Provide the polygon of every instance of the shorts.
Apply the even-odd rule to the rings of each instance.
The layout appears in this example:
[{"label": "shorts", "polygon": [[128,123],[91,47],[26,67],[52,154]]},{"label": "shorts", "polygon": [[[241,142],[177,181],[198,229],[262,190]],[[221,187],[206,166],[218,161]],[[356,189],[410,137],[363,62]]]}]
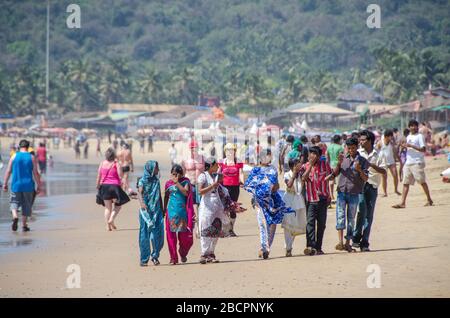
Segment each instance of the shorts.
[{"label": "shorts", "polygon": [[123,166],[122,168],[122,172],[125,173],[130,172],[130,166]]},{"label": "shorts", "polygon": [[404,185],[414,185],[414,184],[416,180],[419,184],[422,184],[426,182],[425,174],[424,170],[425,166],[424,162],[419,164],[405,165],[403,168],[403,179],[402,181]]},{"label": "shorts", "polygon": [[34,198],[35,194],[34,192],[11,192],[10,197],[10,206],[11,210],[17,210],[21,207],[23,217],[24,216],[28,216],[27,217],[31,216],[32,212],[32,206],[34,202]]},{"label": "shorts", "polygon": [[47,162],[45,161],[38,161],[39,169],[41,172],[45,172],[46,170]]}]

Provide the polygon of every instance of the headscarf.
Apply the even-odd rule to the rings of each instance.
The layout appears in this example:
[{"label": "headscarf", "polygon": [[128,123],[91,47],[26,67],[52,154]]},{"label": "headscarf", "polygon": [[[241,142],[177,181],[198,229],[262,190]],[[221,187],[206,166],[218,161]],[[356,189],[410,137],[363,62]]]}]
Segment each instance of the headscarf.
[{"label": "headscarf", "polygon": [[147,206],[148,210],[154,212],[162,212],[161,201],[161,196],[159,176],[155,174],[155,169],[158,164],[155,160],[148,160],[145,165],[143,177],[139,181],[139,187],[143,187],[143,197],[144,201]]},{"label": "headscarf", "polygon": [[300,139],[295,139],[294,143],[293,141],[292,150],[289,152],[288,157],[290,159],[296,158],[300,159],[301,155],[301,153],[298,149],[298,147],[302,145]]},{"label": "headscarf", "polygon": [[276,170],[274,167],[268,166],[270,167],[254,167],[250,173],[244,185],[244,189],[248,192],[253,195],[253,200],[261,209],[265,217],[267,224],[281,224],[285,213],[294,213],[296,212],[285,204],[279,192],[272,192],[272,187],[279,182]]}]

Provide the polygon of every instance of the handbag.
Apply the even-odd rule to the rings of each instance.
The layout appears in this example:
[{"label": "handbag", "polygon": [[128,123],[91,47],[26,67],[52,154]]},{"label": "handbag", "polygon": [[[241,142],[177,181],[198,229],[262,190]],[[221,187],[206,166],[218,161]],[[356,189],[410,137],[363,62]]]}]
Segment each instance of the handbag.
[{"label": "handbag", "polygon": [[[97,191],[96,198],[96,204],[105,206],[104,205],[104,201],[101,196],[100,193],[100,187]],[[115,162],[109,169],[100,184],[101,185],[104,181],[113,167],[115,166]]]}]

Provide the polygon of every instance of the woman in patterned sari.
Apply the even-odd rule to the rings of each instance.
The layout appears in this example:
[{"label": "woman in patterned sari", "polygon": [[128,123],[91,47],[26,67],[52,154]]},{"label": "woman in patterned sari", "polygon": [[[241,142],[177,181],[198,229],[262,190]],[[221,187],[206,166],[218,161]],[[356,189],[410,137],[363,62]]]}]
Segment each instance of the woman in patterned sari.
[{"label": "woman in patterned sari", "polygon": [[217,175],[219,166],[215,158],[211,157],[205,161],[205,171],[198,176],[197,184],[202,197],[199,208],[199,223],[201,247],[201,254],[200,263],[205,264],[208,262],[215,263],[219,262],[215,255],[215,247],[220,237],[227,237],[231,235],[230,231],[232,224],[230,218],[230,212],[238,213],[246,210],[241,208],[239,203],[232,200],[227,189],[220,184],[223,178],[222,175]]},{"label": "woman in patterned sari", "polygon": [[[146,267],[151,255],[151,259],[154,265],[159,265],[160,263],[158,259],[162,248],[164,244],[164,225],[163,221],[164,215],[162,207],[162,201],[160,188],[159,171],[158,162],[150,160],[145,164],[143,177],[139,178],[138,183],[138,197],[140,202],[141,208],[139,212],[140,229],[139,236],[140,258],[140,265]],[[150,242],[153,248],[152,252],[150,248]]]},{"label": "woman in patterned sari", "polygon": [[189,179],[183,176],[183,168],[177,164],[172,167],[171,171],[172,179],[166,182],[165,186],[164,209],[166,211],[166,234],[170,257],[170,264],[175,266],[178,262],[177,243],[179,240],[179,252],[182,264],[187,261],[187,255],[193,243],[193,220],[194,214],[192,185]]},{"label": "woman in patterned sari", "polygon": [[259,257],[266,259],[269,257],[270,248],[273,242],[277,224],[281,224],[285,213],[295,213],[294,210],[286,206],[281,196],[278,192],[279,188],[277,169],[271,165],[271,155],[270,150],[262,150],[259,157],[260,165],[252,169],[244,185],[244,189],[253,195],[252,203],[257,212],[257,218],[260,230],[260,234],[261,248],[259,252]]}]

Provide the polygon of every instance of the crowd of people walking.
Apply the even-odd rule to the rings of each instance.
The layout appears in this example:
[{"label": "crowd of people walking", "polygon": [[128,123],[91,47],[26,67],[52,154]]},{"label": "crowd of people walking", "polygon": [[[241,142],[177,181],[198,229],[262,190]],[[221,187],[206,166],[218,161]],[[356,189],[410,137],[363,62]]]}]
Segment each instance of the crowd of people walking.
[{"label": "crowd of people walking", "polygon": [[[292,256],[295,237],[305,235],[304,255],[324,255],[323,244],[327,220],[327,210],[335,208],[337,239],[335,249],[339,251],[354,252],[358,249],[363,252],[369,252],[371,227],[374,221],[379,188],[383,197],[387,195],[387,176],[389,171],[393,178],[394,192],[401,197],[401,202],[392,207],[398,209],[405,208],[409,187],[416,182],[420,184],[426,196],[426,206],[433,205],[424,170],[425,164],[426,138],[419,130],[419,123],[412,119],[401,137],[398,131],[386,129],[378,140],[372,131],[364,130],[347,135],[334,135],[328,147],[318,134],[309,140],[306,136],[296,137],[289,135],[275,143],[270,138],[269,147],[258,149],[255,164],[249,166],[246,162],[237,156],[238,146],[234,143],[226,143],[223,148],[224,159],[213,156],[206,158],[200,153],[198,143],[192,138],[189,143],[190,155],[178,164],[176,150],[173,143],[169,151],[171,164],[170,177],[165,183],[162,192],[160,166],[156,160],[148,160],[145,164],[143,173],[136,182],[136,192],[131,185],[130,174],[134,172],[134,164],[131,146],[125,142],[121,143],[120,150],[113,143],[104,153],[104,159],[98,166],[96,203],[104,207],[105,226],[107,231],[117,230],[115,221],[123,206],[133,198],[139,201],[139,231],[140,265],[147,266],[150,261],[155,265],[160,265],[160,254],[166,240],[172,265],[186,262],[195,237],[200,240],[201,256],[199,262],[203,264],[220,262],[215,254],[219,239],[238,236],[235,225],[239,214],[247,210],[239,202],[241,188],[250,194],[252,207],[255,212],[260,238],[259,257],[268,260],[278,224],[284,229],[285,257]],[[11,209],[13,218],[12,229],[16,232],[18,225],[18,208],[22,210],[24,231],[30,231],[27,221],[31,214],[35,196],[40,190],[40,175],[46,171],[47,152],[44,142],[40,144],[35,153],[26,139],[19,142],[19,150],[13,153],[7,167],[3,187],[4,191],[8,191],[8,184],[11,177]],[[400,181],[403,185],[402,193],[398,190]],[[247,143],[244,156],[248,158]],[[101,152],[99,141],[96,152]],[[397,171],[397,161],[401,170]],[[244,172],[244,166],[250,167]]]}]

